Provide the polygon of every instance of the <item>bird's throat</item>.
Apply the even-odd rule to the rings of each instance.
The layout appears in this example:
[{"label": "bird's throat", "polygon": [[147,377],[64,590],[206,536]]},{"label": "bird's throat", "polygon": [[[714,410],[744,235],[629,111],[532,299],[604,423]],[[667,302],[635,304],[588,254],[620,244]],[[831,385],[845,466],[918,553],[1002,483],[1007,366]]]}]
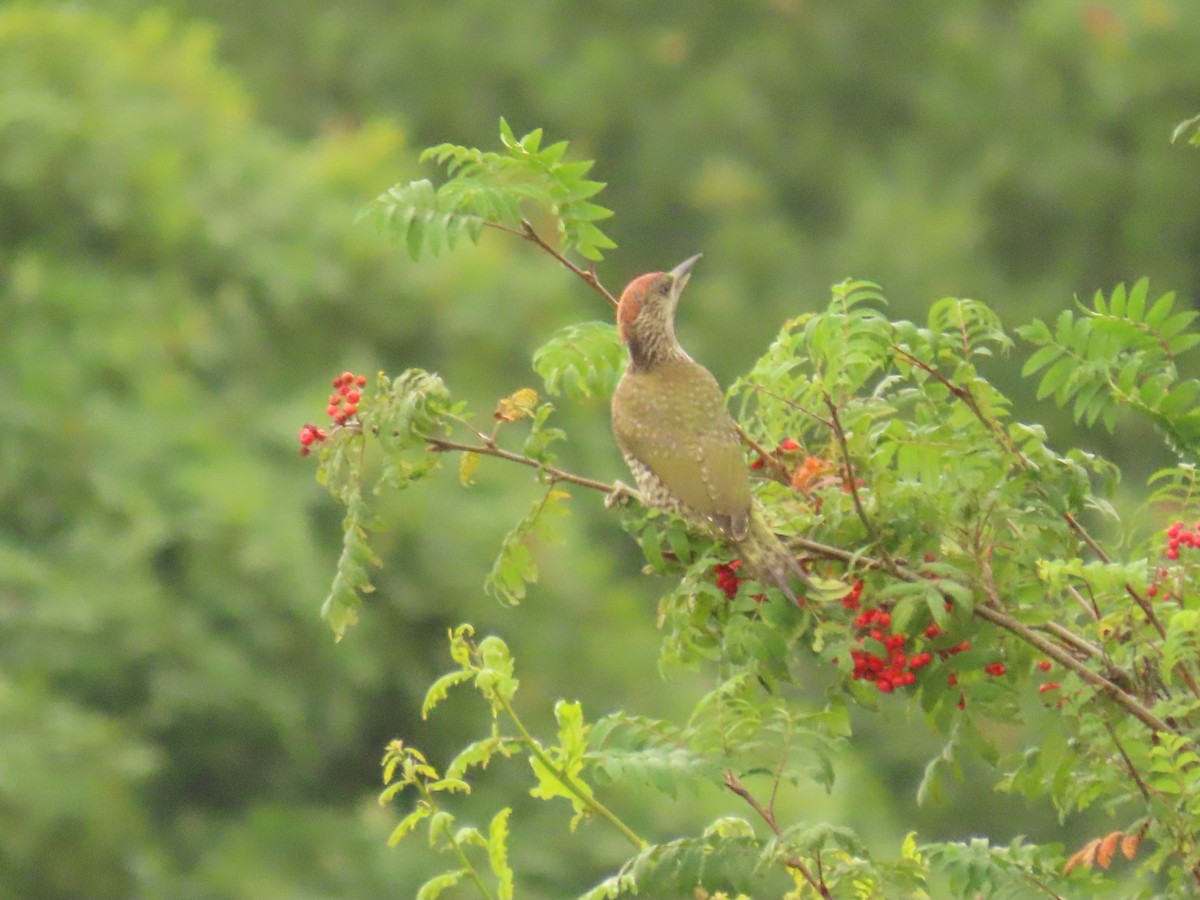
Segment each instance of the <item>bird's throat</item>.
[{"label": "bird's throat", "polygon": [[644,333],[637,333],[629,335],[626,341],[630,357],[630,368],[639,371],[647,371],[652,370],[669,361],[690,358],[680,345],[673,332],[665,329]]}]

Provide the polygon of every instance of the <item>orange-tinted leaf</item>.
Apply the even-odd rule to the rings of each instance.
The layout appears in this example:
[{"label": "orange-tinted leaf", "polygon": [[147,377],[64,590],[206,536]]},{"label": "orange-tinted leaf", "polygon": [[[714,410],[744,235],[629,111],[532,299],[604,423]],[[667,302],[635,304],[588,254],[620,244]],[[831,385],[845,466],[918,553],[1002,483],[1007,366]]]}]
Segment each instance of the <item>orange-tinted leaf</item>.
[{"label": "orange-tinted leaf", "polygon": [[1131,860],[1134,858],[1140,845],[1141,837],[1140,833],[1126,834],[1120,843],[1120,850],[1127,860]]},{"label": "orange-tinted leaf", "polygon": [[1119,831],[1115,831],[1105,836],[1100,842],[1096,854],[1096,862],[1103,869],[1107,870],[1111,864],[1119,842],[1124,835]]},{"label": "orange-tinted leaf", "polygon": [[1064,867],[1064,875],[1069,874],[1072,870],[1081,865],[1086,869],[1090,869],[1095,861],[1096,854],[1101,842],[1099,837],[1090,841],[1086,844],[1078,851],[1070,857]]}]

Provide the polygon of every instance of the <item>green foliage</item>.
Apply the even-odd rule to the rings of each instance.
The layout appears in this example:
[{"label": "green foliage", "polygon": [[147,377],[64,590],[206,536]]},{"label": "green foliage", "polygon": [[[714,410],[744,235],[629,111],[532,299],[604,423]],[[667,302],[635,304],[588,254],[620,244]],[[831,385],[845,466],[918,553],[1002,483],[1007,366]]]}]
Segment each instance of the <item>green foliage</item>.
[{"label": "green foliage", "polygon": [[432,160],[445,168],[448,179],[436,188],[427,179],[397,185],[378,197],[365,214],[379,219],[398,241],[404,241],[413,260],[454,249],[463,234],[477,244],[486,225],[523,233],[527,227],[523,204],[531,203],[554,216],[565,252],[577,252],[587,260],[601,260],[603,251],[617,246],[594,223],[611,216],[613,212],[590,201],[606,185],[585,177],[595,163],[588,161],[564,162],[569,143],[563,140],[542,148],[542,129],[535,129],[518,140],[502,117],[499,131],[504,153],[487,152],[445,143],[424,151],[421,161]]},{"label": "green foliage", "polygon": [[[818,581],[843,585],[844,595],[813,592],[797,605],[770,599],[740,576],[719,545],[660,515],[632,512],[623,517],[654,571],[678,580],[660,603],[661,665],[706,670],[718,685],[695,703],[684,723],[618,712],[589,724],[579,702],[556,702],[557,744],[545,744],[529,732],[513,708],[517,683],[508,646],[494,636],[475,644],[466,624],[451,635],[451,655],[461,667],[432,683],[424,712],[442,704],[450,687],[471,682],[491,706],[493,729],[458,753],[445,779],[429,771],[417,806],[397,829],[400,837],[428,818],[433,844],[441,827],[430,796],[460,789],[498,754],[525,753],[535,777],[533,798],[571,802],[570,832],[589,820],[604,821],[637,847],[636,855],[584,896],[607,899],[640,894],[813,892],[825,896],[928,898],[932,880],[945,879],[954,897],[1005,897],[1104,885],[1094,870],[1110,867],[1116,841],[1132,859],[1144,837],[1158,848],[1142,865],[1178,889],[1193,885],[1200,857],[1194,835],[1200,808],[1182,799],[1200,795],[1196,594],[1200,570],[1179,560],[1200,538],[1180,521],[1167,530],[1166,564],[1151,570],[1148,542],[1117,558],[1082,524],[1094,511],[1122,524],[1107,493],[1117,485],[1115,467],[1094,455],[1055,452],[1040,427],[1016,420],[1010,399],[978,369],[981,362],[1015,347],[996,313],[980,301],[949,297],[932,304],[923,324],[887,318],[878,286],[850,279],[836,286],[826,309],[787,322],[766,353],[731,390],[766,475],[756,489],[768,513]],[[870,711],[887,701],[905,702],[948,741],[926,767],[917,798],[926,804],[943,798],[971,760],[999,768],[998,788],[1049,803],[1065,816],[1099,806],[1131,823],[1068,856],[1061,846],[1017,840],[999,847],[984,839],[921,845],[910,837],[894,860],[876,860],[853,829],[832,822],[778,819],[775,799],[785,786],[833,789],[854,703]],[[1191,452],[1198,383],[1179,379],[1174,358],[1200,341],[1188,328],[1196,314],[1175,312],[1171,293],[1149,303],[1146,283],[1097,297],[1080,318],[1063,312],[1053,333],[1041,320],[1018,331],[1036,346],[1023,371],[1043,374],[1038,394],[1074,404],[1077,421],[1114,427],[1119,404],[1145,411],[1181,451]],[[505,539],[485,588],[505,603],[517,603],[538,574],[534,548],[555,537],[567,482],[608,491],[608,485],[554,468],[547,447],[566,435],[545,425],[552,409],[529,388],[499,399],[491,435],[470,427],[442,383],[424,373],[405,382],[436,399],[419,428],[403,415],[388,426],[394,456],[414,449],[497,456],[538,470],[547,490]],[[700,834],[648,842],[603,804],[593,784],[611,788],[634,781],[676,797],[681,789],[717,784],[755,813],[767,831],[761,838],[746,821],[726,815]],[[591,324],[560,331],[533,360],[548,390],[579,399],[605,395],[619,367],[610,327]],[[472,151],[441,148],[440,152],[516,205],[526,196]],[[1181,513],[1197,506],[1194,469],[1187,464],[1155,478]],[[1040,738],[1030,746],[1004,747],[987,724],[1025,721],[1038,722]],[[521,454],[499,449],[496,433],[510,421],[530,428]],[[829,684],[821,700],[803,690],[816,666]],[[375,401],[365,402],[360,440],[374,434]],[[439,877],[456,884],[476,870],[464,864]],[[446,437],[465,425],[478,441],[462,444]],[[768,800],[746,785],[769,775]],[[595,277],[550,253],[592,287]],[[440,845],[465,860],[463,841]]]},{"label": "green foliage", "polygon": [[[458,397],[490,397],[529,377],[524,352],[573,318],[566,274],[505,239],[413,268],[348,220],[384,184],[423,176],[409,147],[444,139],[488,146],[497,111],[571,137],[575,156],[598,157],[619,222],[595,222],[623,246],[605,279],[662,266],[703,248],[714,268],[690,287],[683,331],[690,351],[727,382],[757,356],[780,320],[816,307],[829,282],[857,270],[890,287],[888,316],[924,324],[927,301],[954,289],[986,298],[1008,323],[1043,315],[1059,299],[1148,273],[1185,294],[1200,270],[1189,214],[1200,202],[1190,128],[1169,148],[1165,133],[1200,92],[1200,8],[1190,4],[994,4],[844,4],[680,5],[666,18],[639,4],[327,4],[299,0],[281,17],[258,3],[98,0],[84,6],[16,1],[0,13],[0,205],[1,391],[0,554],[5,762],[0,895],[57,897],[382,896],[427,880],[422,853],[383,851],[392,812],[361,804],[363,754],[384,727],[411,734],[442,630],[466,617],[512,632],[532,717],[567,688],[595,712],[621,707],[686,724],[680,705],[727,678],[723,609],[706,566],[729,560],[669,520],[623,512],[662,577],[640,579],[637,547],[626,551],[597,497],[577,497],[560,544],[534,552],[542,580],[519,610],[497,610],[476,586],[504,531],[545,489],[549,464],[523,471],[478,451],[463,451],[466,493],[449,473],[402,494],[374,494],[380,467],[397,462],[366,437],[361,494],[376,583],[363,623],[335,648],[312,611],[336,565],[338,516],[317,498],[292,434],[323,405],[314,383],[343,368],[418,365],[444,374]],[[1132,587],[1160,588],[1154,610],[1185,663],[1187,638],[1170,605],[1190,603],[1190,552],[1162,561],[1162,519],[1197,514],[1185,468],[1161,473],[1159,498],[1132,516],[1138,478],[1113,493],[1103,462],[1064,452],[1092,482],[1081,503],[1113,565],[1059,566],[1003,586],[1023,596],[1044,592],[1068,618],[1084,602],[1110,605],[1073,626],[1106,653],[1140,620],[1106,593],[1119,572],[1147,563]],[[1073,846],[1114,829],[1101,802],[1057,832],[1041,813],[1004,814],[974,780],[969,803],[911,813],[905,781],[931,749],[916,711],[900,734],[864,731],[835,755],[839,791],[782,787],[779,820],[852,822],[880,848],[880,832],[988,833],[1003,847],[1016,824]],[[562,803],[525,802],[510,817],[522,897],[567,897],[620,862],[601,825],[569,837]],[[1113,740],[1101,729],[1055,733],[1057,691],[1032,697],[1025,679],[1061,682],[1071,716],[1098,707],[1090,685],[1008,662],[1025,724],[982,725],[1008,749],[1049,734],[1060,781],[1103,792],[1084,766],[1120,778],[1120,753],[1076,759],[1072,748]],[[718,814],[719,758],[672,776],[680,801],[606,785],[596,790],[659,841],[695,833]],[[689,589],[708,588],[691,620],[708,642],[702,658],[671,625],[667,634],[696,669],[657,683],[646,609],[696,566],[670,612],[683,616]],[[611,479],[619,465],[595,407],[558,401],[571,441],[550,444],[565,465]],[[866,598],[896,597],[895,622],[956,621],[930,579],[871,585]],[[1185,672],[1160,669],[1158,637],[1133,629],[1125,669],[1160,674],[1171,685],[1159,713],[1189,720]],[[767,680],[799,703],[823,694],[839,663],[803,651],[770,659],[801,682]],[[495,766],[473,796],[439,794],[484,836],[512,773]],[[472,707],[451,704],[419,742],[433,760],[454,759]],[[1119,419],[1115,437],[1088,435],[1089,445],[1133,468],[1154,443]],[[1069,414],[1017,408],[1007,421],[1072,445]],[[803,482],[831,515],[854,502],[839,492],[833,454],[815,444],[829,470]],[[784,483],[758,486],[783,534],[807,522]],[[1147,842],[1129,867],[1119,856],[1104,881],[1114,884],[1176,845]],[[937,507],[887,505],[880,514],[920,533]],[[899,710],[907,698],[851,681],[852,702]],[[905,466],[932,485],[941,458],[906,450]],[[958,562],[919,565],[973,598]],[[500,448],[520,453],[530,422],[503,427]],[[738,654],[772,635],[736,620]],[[442,459],[414,443],[396,474]],[[1121,832],[1136,837],[1143,817],[1115,811]],[[1009,362],[985,370],[1012,397]],[[843,621],[813,630],[787,623],[836,644]],[[465,878],[441,896],[458,900],[477,889]],[[1136,726],[1119,737],[1144,760]],[[753,616],[749,584],[733,605]],[[1153,680],[1133,682],[1145,698],[1159,696]],[[756,436],[783,437],[765,417]],[[792,474],[803,455],[780,454]],[[554,227],[524,203],[538,229]],[[965,766],[980,747],[958,748]]]},{"label": "green foliage", "polygon": [[994,846],[985,838],[975,838],[965,843],[945,843],[924,847],[922,853],[946,874],[954,896],[986,898],[996,900],[1044,895],[1056,896],[1072,894],[1087,888],[1088,896],[1096,896],[1102,887],[1097,878],[1080,870],[1070,880],[1061,874],[1060,848],[1036,846],[1018,838],[1006,846]]},{"label": "green foliage", "polygon": [[1022,369],[1026,376],[1045,369],[1038,386],[1038,399],[1052,396],[1059,406],[1072,404],[1075,421],[1092,425],[1101,420],[1110,432],[1115,426],[1119,410],[1124,406],[1147,416],[1166,436],[1171,446],[1184,458],[1192,462],[1200,448],[1200,381],[1180,377],[1176,358],[1200,343],[1200,335],[1186,331],[1199,314],[1189,310],[1175,312],[1175,292],[1166,293],[1149,303],[1147,279],[1141,279],[1128,291],[1120,284],[1106,300],[1102,292],[1096,292],[1091,309],[1080,305],[1080,317],[1065,309],[1059,316],[1053,330],[1039,319],[1017,332],[1039,348]]},{"label": "green foliage", "polygon": [[624,350],[615,327],[611,323],[589,322],[564,327],[533,354],[532,361],[533,369],[543,379],[547,393],[557,396],[561,394],[573,400],[611,397],[626,363]]}]

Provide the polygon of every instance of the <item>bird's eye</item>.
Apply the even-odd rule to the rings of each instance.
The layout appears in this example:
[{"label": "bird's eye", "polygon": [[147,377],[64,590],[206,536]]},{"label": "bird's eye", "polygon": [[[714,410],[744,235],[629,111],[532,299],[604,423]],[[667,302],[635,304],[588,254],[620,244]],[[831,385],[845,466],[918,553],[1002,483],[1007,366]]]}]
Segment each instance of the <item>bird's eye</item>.
[{"label": "bird's eye", "polygon": [[662,281],[657,285],[656,290],[658,294],[665,296],[669,294],[670,286],[666,281]]}]

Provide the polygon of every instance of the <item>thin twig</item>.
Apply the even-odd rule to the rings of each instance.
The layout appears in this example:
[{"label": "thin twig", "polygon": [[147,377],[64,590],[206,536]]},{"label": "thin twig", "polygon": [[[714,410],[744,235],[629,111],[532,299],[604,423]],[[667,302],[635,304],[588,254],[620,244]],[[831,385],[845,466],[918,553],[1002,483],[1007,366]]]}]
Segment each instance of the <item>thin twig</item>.
[{"label": "thin twig", "polygon": [[1029,627],[989,604],[977,604],[974,609],[974,615],[1008,631],[1077,675],[1083,680],[1112,698],[1120,706],[1155,732],[1178,733],[1178,728],[1173,728],[1140,703],[1136,698],[1122,690],[1117,684],[1091,670],[1071,654],[1042,636]]},{"label": "thin twig", "polygon": [[961,401],[996,438],[1005,451],[1015,456],[1023,468],[1028,469],[1036,468],[997,421],[988,417],[982,410],[970,389],[954,383],[935,368],[907,352],[897,345],[893,344],[892,349],[912,365],[922,370],[939,382],[954,396]]},{"label": "thin twig", "polygon": [[[1148,598],[1127,581],[1124,586],[1125,591],[1144,614],[1149,624],[1165,639],[1166,629],[1156,613]],[[1102,562],[1109,563],[1110,558],[1094,539],[1070,513],[1064,513],[1064,519],[1077,536],[1091,549]],[[1175,669],[1194,696],[1200,697],[1200,686],[1189,667],[1181,661]]]},{"label": "thin twig", "polygon": [[777,480],[784,484],[791,484],[791,474],[789,470],[778,457],[770,453],[744,430],[740,424],[734,421],[734,426],[742,441],[755,452],[759,455],[766,465],[770,465],[775,471],[778,476]]},{"label": "thin twig", "polygon": [[818,415],[814,412],[790,399],[756,383],[750,383],[750,387],[757,392],[763,393],[812,418],[828,429],[832,429],[832,423],[828,420]]},{"label": "thin twig", "polygon": [[1071,513],[1067,512],[1062,515],[1068,525],[1076,534],[1096,555],[1102,562],[1107,564],[1111,562],[1111,558],[1079,522],[1074,517]]},{"label": "thin twig", "polygon": [[857,488],[856,479],[845,432],[841,424],[836,405],[827,393],[824,400],[829,411],[831,428],[842,454],[847,486],[859,518],[863,524],[872,542],[877,548],[884,561],[885,568],[895,574],[897,566],[884,546],[876,529],[866,512]]},{"label": "thin twig", "polygon": [[616,485],[574,474],[556,467],[547,465],[535,459],[488,444],[471,445],[433,437],[425,437],[429,450],[433,452],[470,452],[502,459],[520,464],[543,472],[554,481],[568,482],[610,494],[614,491]]},{"label": "thin twig", "polygon": [[1036,627],[1051,634],[1064,643],[1068,644],[1081,652],[1086,656],[1107,663],[1109,658],[1101,648],[1093,644],[1056,622],[1051,621]]},{"label": "thin twig", "polygon": [[535,244],[599,293],[615,309],[618,305],[618,301],[599,281],[592,263],[586,270],[575,264],[545,240],[536,230],[528,220],[522,219],[520,230],[495,222],[484,222],[487,226],[516,236]]},{"label": "thin twig", "polygon": [[[723,782],[730,791],[744,800],[764,821],[778,838],[782,835],[773,811],[763,807],[744,785],[732,770],[726,770],[723,774]],[[820,896],[829,900],[831,895],[822,878],[815,877],[802,860],[792,854],[783,860],[785,867],[797,870]]]},{"label": "thin twig", "polygon": [[1104,725],[1112,741],[1123,760],[1130,776],[1147,802],[1151,800],[1151,789],[1138,772],[1132,760],[1125,750],[1110,722],[1103,720]]},{"label": "thin twig", "polygon": [[1101,616],[1094,599],[1090,602],[1082,596],[1076,588],[1072,585],[1068,584],[1066,588],[1067,593],[1078,603],[1087,615],[1097,622],[1100,620]]}]

